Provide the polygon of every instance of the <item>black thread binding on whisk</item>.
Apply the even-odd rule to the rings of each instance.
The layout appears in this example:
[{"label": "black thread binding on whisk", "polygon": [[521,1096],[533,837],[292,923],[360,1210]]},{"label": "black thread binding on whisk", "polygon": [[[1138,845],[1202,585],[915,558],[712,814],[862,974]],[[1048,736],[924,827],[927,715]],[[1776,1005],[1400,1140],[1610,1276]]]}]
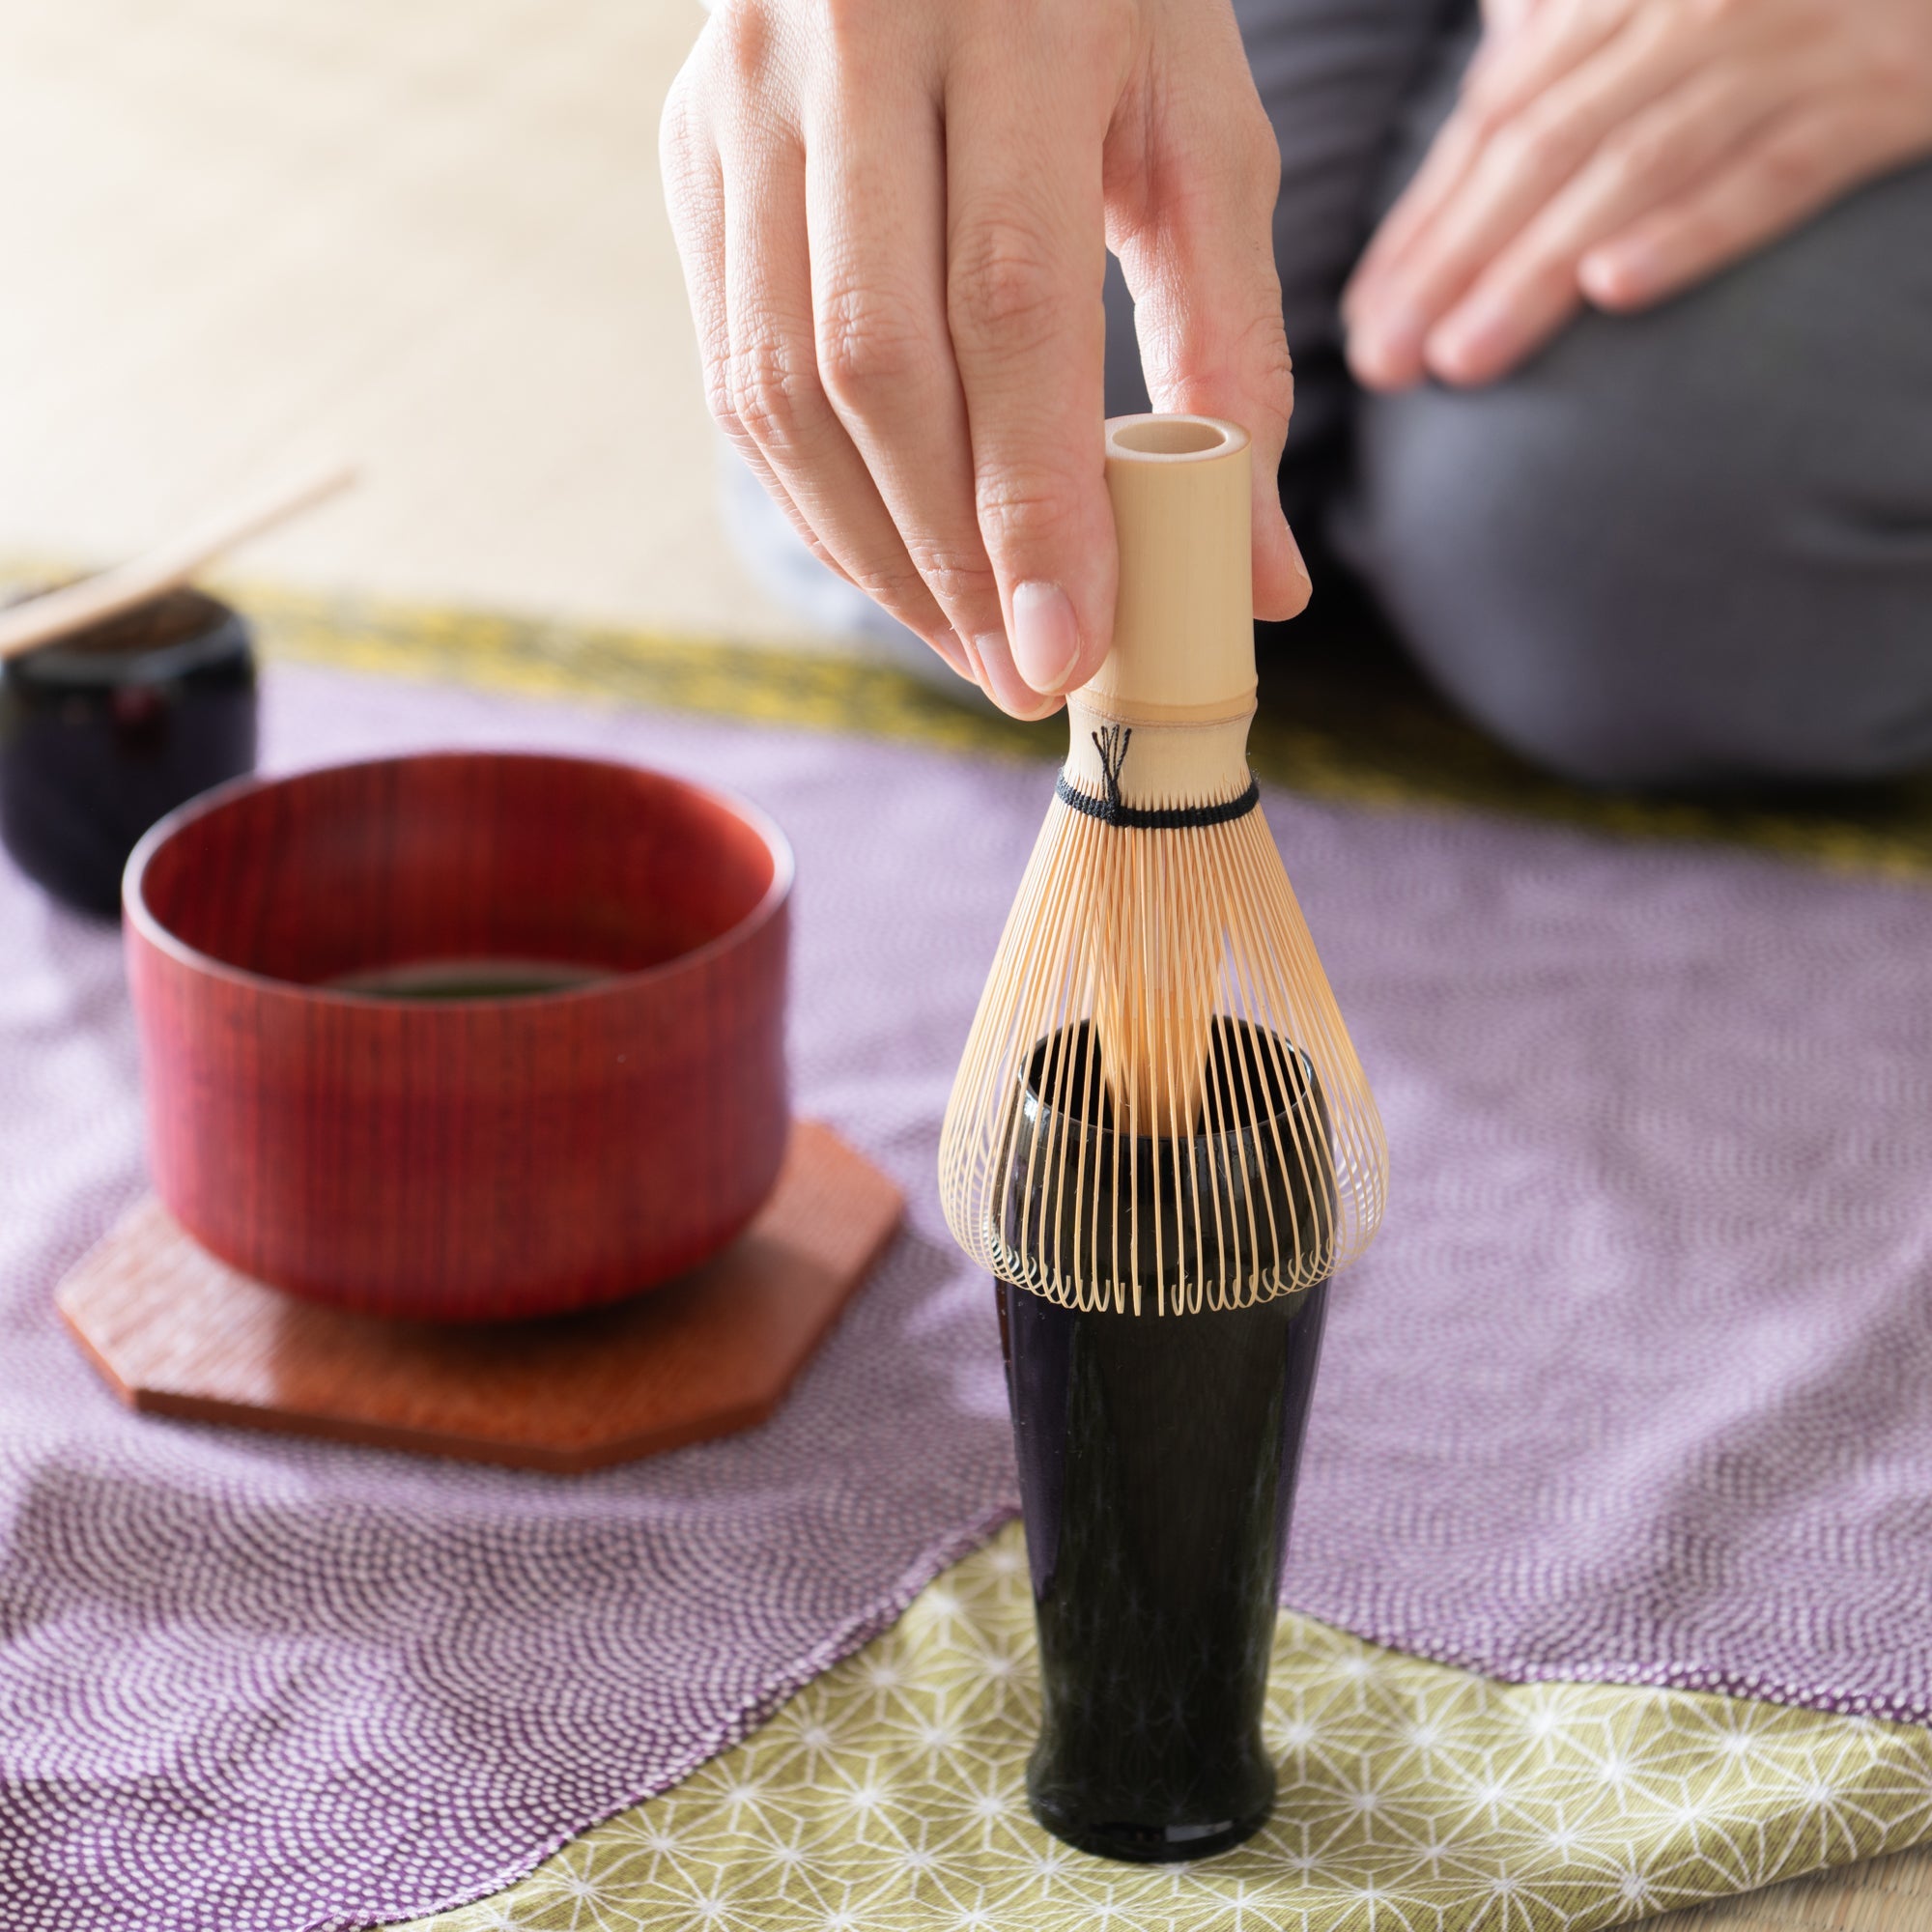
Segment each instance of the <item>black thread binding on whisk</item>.
[{"label": "black thread binding on whisk", "polygon": [[1063,771],[1056,783],[1056,796],[1073,810],[1111,825],[1142,829],[1184,829],[1216,825],[1239,819],[1259,807],[1259,782],[1252,778],[1246,790],[1232,800],[1196,807],[1144,808],[1122,803],[1120,780],[1132,728],[1115,723],[1091,734],[1101,763],[1105,791],[1100,797],[1075,789]]},{"label": "black thread binding on whisk", "polygon": [[1107,803],[1117,814],[1122,808],[1120,778],[1132,733],[1130,727],[1116,722],[1090,735],[1100,758]]}]

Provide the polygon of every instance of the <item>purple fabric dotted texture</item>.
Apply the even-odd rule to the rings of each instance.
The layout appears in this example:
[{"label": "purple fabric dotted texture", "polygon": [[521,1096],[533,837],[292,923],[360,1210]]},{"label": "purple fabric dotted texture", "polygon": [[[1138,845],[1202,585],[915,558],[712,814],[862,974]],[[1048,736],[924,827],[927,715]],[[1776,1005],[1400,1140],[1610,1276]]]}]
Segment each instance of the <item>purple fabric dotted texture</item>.
[{"label": "purple fabric dotted texture", "polygon": [[[55,1321],[51,1288],[140,1190],[138,1079],[115,933],[63,915],[0,867],[0,1923],[9,1932],[236,1932],[364,1926],[489,1893],[591,1823],[673,1782],[871,1634],[1012,1505],[992,1295],[947,1243],[932,1174],[939,1118],[979,989],[1051,786],[1050,771],[776,730],[570,708],[278,668],[268,682],[269,762],[280,766],[404,748],[482,743],[619,753],[741,787],[787,826],[801,862],[792,1044],[798,1101],[885,1164],[909,1190],[909,1228],[776,1418],[758,1431],[619,1470],[557,1479],[134,1417],[117,1407]],[[1923,1720],[1932,1680],[1932,892],[1698,846],[1627,844],[1484,816],[1340,810],[1270,794],[1266,807],[1384,1109],[1395,1157],[1388,1227],[1334,1303],[1284,1594],[1294,1606],[1376,1639],[1494,1674],[1683,1685]]]}]

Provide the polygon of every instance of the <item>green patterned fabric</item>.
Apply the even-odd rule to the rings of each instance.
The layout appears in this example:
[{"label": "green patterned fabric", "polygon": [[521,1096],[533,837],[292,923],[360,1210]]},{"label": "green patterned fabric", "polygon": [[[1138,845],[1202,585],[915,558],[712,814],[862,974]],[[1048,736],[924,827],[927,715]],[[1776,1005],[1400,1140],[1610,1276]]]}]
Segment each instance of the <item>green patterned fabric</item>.
[{"label": "green patterned fabric", "polygon": [[809,1686],[760,1730],[671,1791],[587,1833],[521,1884],[485,1902],[417,1922],[419,1932],[1246,1932],[1399,1927],[1407,1932],[1582,1932],[1915,1844],[1932,1835],[1932,1732],[1702,1694],[1587,1685],[1510,1686],[1384,1650],[1305,1618],[1285,1614],[1277,1632],[1267,1725],[1281,1778],[1273,1823],[1245,1848],[1191,1867],[1127,1867],[1067,1850],[1032,1823],[1022,1786],[1038,1696],[1023,1543],[1016,1523],[931,1585],[892,1631]]}]

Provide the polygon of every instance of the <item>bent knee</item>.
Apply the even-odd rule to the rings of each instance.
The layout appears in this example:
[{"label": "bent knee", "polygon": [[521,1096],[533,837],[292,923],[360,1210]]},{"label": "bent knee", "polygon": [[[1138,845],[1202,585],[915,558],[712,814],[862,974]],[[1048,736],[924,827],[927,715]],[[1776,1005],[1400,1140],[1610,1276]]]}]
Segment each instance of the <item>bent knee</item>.
[{"label": "bent knee", "polygon": [[[1812,431],[1760,383],[1697,380],[1697,357],[1677,361],[1620,332],[1664,318],[1590,319],[1520,376],[1480,392],[1425,388],[1361,405],[1356,478],[1337,534],[1429,673],[1475,720],[1534,762],[1587,783],[1634,785],[1861,779],[1894,774],[1932,757],[1932,481],[1904,471],[1848,493],[1816,459]],[[1920,404],[1932,431],[1932,394]]]}]

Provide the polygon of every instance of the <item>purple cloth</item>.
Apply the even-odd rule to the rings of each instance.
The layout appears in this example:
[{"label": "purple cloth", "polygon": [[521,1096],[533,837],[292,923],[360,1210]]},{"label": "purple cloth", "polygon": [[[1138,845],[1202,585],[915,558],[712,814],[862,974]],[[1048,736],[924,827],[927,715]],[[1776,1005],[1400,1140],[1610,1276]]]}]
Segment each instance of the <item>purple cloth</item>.
[{"label": "purple cloth", "polygon": [[[630,1468],[561,1480],[134,1418],[112,1403],[53,1320],[50,1288],[140,1188],[136,1070],[115,936],[56,913],[0,869],[0,1922],[13,1932],[359,1925],[486,1893],[589,1823],[671,1782],[873,1631],[1009,1506],[1012,1486],[990,1292],[947,1242],[932,1175],[938,1121],[976,996],[1050,788],[1049,772],[803,734],[547,706],[280,668],[269,684],[272,764],[455,742],[616,752],[740,786],[787,825],[800,860],[793,1043],[799,1100],[890,1167],[910,1191],[910,1229],[771,1425]],[[1287,1601],[1370,1636],[1492,1672],[1695,1685],[1922,1719],[1932,1692],[1932,893],[1690,845],[1632,846],[1499,819],[1328,809],[1274,795],[1267,807],[1386,1114],[1396,1163],[1389,1228],[1335,1304],[1291,1558]]]}]

